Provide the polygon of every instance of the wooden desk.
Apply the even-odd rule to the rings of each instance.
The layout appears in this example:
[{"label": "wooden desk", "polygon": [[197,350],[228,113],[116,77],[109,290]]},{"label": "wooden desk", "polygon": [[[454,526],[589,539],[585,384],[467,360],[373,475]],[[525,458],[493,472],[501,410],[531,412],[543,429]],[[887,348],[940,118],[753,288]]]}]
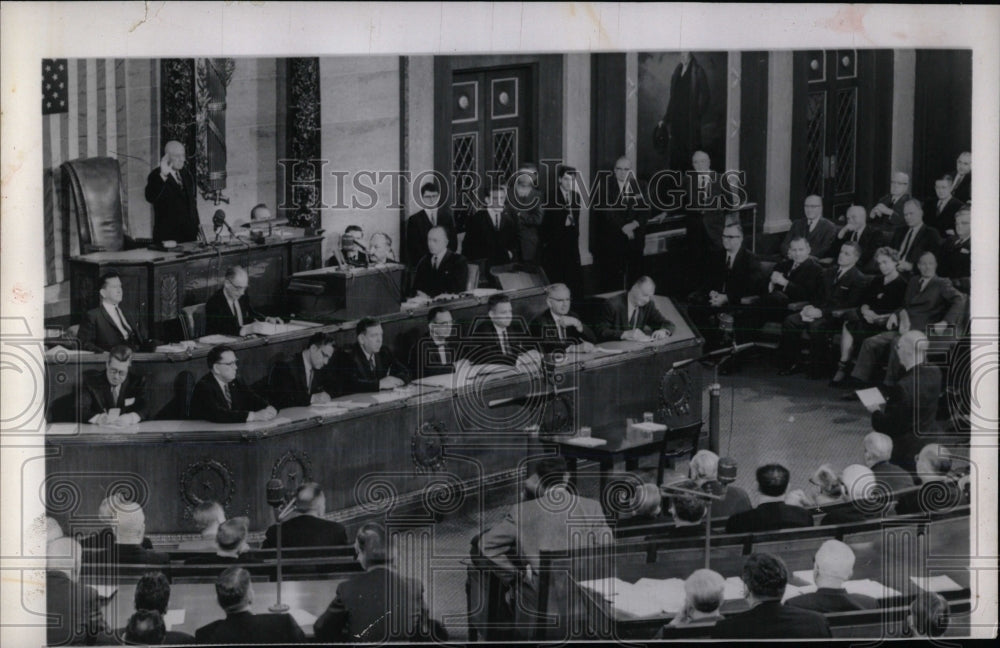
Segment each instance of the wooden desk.
[{"label": "wooden desk", "polygon": [[287,277],[296,272],[322,267],[321,236],[289,238],[273,237],[262,245],[237,243],[210,247],[198,247],[194,244],[187,244],[179,251],[163,251],[139,249],[116,252],[98,252],[71,258],[71,309],[74,323],[78,323],[84,312],[99,305],[98,278],[112,269],[120,274],[124,291],[122,309],[140,323],[149,336],[164,339],[172,332],[163,324],[175,320],[182,307],[204,302],[221,286],[226,268],[238,264],[246,267],[250,278],[250,294],[255,306],[264,311],[285,311],[284,291]]},{"label": "wooden desk", "polygon": [[403,280],[404,266],[397,263],[389,263],[378,266],[342,269],[330,267],[294,274],[288,288],[289,312],[294,312],[302,319],[320,320],[324,322],[354,320],[367,316],[377,316],[398,311],[400,305],[405,299]]}]

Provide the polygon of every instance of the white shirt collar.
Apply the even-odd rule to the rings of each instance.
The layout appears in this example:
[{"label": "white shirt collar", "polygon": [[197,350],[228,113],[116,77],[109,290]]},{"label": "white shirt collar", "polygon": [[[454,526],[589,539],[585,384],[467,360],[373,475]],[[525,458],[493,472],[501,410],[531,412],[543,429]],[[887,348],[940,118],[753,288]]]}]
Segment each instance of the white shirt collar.
[{"label": "white shirt collar", "polygon": [[226,383],[221,380],[220,380],[218,376],[214,374],[212,374],[214,378],[222,390],[225,391],[227,383]]}]

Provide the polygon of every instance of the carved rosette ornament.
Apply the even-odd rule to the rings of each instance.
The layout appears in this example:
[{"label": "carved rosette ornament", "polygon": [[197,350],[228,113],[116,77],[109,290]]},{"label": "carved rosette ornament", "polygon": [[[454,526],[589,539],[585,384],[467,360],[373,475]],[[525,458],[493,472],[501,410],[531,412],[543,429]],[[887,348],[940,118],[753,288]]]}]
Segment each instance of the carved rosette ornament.
[{"label": "carved rosette ornament", "polygon": [[671,368],[662,375],[660,386],[660,405],[659,412],[661,420],[669,425],[672,419],[680,419],[689,417],[691,413],[692,392],[693,390],[691,378],[686,368],[676,369]]},{"label": "carved rosette ornament", "polygon": [[280,479],[285,486],[286,497],[292,497],[300,486],[304,483],[313,480],[312,462],[307,453],[294,450],[289,450],[276,460],[272,468],[271,479]]},{"label": "carved rosette ornament", "polygon": [[232,500],[235,490],[235,481],[232,471],[226,463],[213,459],[205,458],[186,467],[181,476],[180,485],[181,495],[184,501],[192,508],[204,501],[211,500],[217,501],[225,508]]},{"label": "carved rosette ornament", "polygon": [[432,422],[425,422],[414,431],[411,440],[411,452],[415,467],[421,472],[438,472],[444,469],[446,461],[444,456],[445,450],[447,428],[444,422],[436,421]]}]

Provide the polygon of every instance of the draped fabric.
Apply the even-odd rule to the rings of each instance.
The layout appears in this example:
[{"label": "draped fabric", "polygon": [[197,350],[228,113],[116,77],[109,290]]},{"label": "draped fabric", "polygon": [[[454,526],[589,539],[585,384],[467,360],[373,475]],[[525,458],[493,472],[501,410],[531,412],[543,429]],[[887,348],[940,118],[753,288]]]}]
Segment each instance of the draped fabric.
[{"label": "draped fabric", "polygon": [[231,80],[235,67],[234,59],[217,58],[219,59],[196,59],[195,66],[197,140],[197,152],[196,165],[198,186],[204,198],[216,202],[230,202],[222,194],[227,182],[226,108],[227,88]]},{"label": "draped fabric", "polygon": [[284,179],[286,200],[279,207],[290,219],[301,226],[319,227],[319,211],[322,184],[321,169],[313,161],[320,159],[321,145],[319,58],[291,58],[286,61],[287,85],[287,143]]},{"label": "draped fabric", "polygon": [[175,140],[182,143],[189,159],[196,157],[196,138],[197,126],[196,115],[195,70],[194,59],[162,59],[161,64],[161,79],[160,108],[161,120],[159,152],[162,156],[162,147],[167,141]]}]

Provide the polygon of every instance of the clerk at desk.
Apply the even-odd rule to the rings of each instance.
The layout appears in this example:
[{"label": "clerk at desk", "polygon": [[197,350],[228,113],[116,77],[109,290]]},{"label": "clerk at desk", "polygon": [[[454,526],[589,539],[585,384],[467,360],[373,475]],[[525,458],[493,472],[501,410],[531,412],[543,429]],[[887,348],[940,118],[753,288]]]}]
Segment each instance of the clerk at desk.
[{"label": "clerk at desk", "polygon": [[237,378],[237,359],[233,349],[225,345],[220,345],[211,349],[207,357],[207,363],[210,371],[196,383],[191,400],[190,417],[218,423],[239,423],[272,420],[278,412],[266,400]]},{"label": "clerk at desk", "polygon": [[376,392],[382,390],[390,390],[405,384],[410,380],[409,372],[403,364],[395,359],[391,351],[383,346],[383,330],[379,322],[371,318],[362,318],[356,326],[357,342],[349,347],[341,356],[339,363],[341,377],[344,382],[344,393],[353,393]]},{"label": "clerk at desk", "polygon": [[144,377],[131,371],[132,349],[124,345],[118,345],[111,349],[104,372],[87,376],[84,379],[81,401],[82,413],[81,419],[90,423],[102,425],[127,426],[136,424],[147,417],[147,403],[145,382]]},{"label": "clerk at desk", "polygon": [[266,317],[254,309],[246,292],[249,285],[249,278],[245,269],[239,266],[232,266],[227,269],[223,285],[205,304],[205,335],[217,334],[239,336],[244,334],[244,327],[256,321],[265,321],[278,324],[282,323],[281,319],[276,317]]},{"label": "clerk at desk", "polygon": [[330,389],[328,375],[324,370],[334,353],[334,340],[328,333],[318,332],[310,337],[306,349],[288,359],[283,359],[276,363],[268,378],[268,389],[271,402],[278,408],[298,406],[306,407],[313,404],[322,404],[330,401]]},{"label": "clerk at desk", "polygon": [[118,273],[113,270],[102,275],[98,281],[101,305],[86,312],[82,319],[77,336],[82,348],[89,351],[98,352],[110,351],[115,346],[124,344],[137,349],[147,346],[147,342],[136,322],[128,319],[120,307],[124,294],[121,279]]}]

